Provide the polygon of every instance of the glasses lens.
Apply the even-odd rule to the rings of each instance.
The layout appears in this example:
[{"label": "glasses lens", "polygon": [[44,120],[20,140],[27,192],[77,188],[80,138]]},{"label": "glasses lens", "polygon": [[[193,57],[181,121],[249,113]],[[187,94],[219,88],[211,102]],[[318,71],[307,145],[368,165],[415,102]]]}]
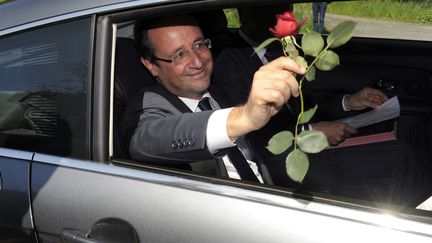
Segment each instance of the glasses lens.
[{"label": "glasses lens", "polygon": [[193,51],[197,54],[203,54],[208,52],[211,47],[211,41],[208,39],[206,39],[201,41],[195,42],[190,50],[182,50],[176,53],[172,58],[172,63],[175,65],[184,63],[190,60],[191,56],[191,51]]}]

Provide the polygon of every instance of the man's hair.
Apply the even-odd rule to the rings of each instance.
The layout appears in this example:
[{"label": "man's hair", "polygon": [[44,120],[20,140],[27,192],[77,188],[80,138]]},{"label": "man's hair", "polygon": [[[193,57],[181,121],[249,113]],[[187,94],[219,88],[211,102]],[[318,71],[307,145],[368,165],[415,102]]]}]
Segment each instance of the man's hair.
[{"label": "man's hair", "polygon": [[154,57],[153,49],[150,42],[148,38],[147,32],[149,28],[148,21],[140,20],[135,23],[134,28],[134,30],[135,48],[139,56],[149,60],[153,62],[153,55]]},{"label": "man's hair", "polygon": [[136,50],[140,57],[142,57],[154,63],[155,59],[154,58],[154,49],[151,42],[148,37],[148,30],[155,28],[167,26],[189,25],[198,26],[197,22],[192,15],[174,15],[176,16],[161,17],[153,19],[147,20],[140,20],[135,23],[134,28],[134,32],[135,46]]}]

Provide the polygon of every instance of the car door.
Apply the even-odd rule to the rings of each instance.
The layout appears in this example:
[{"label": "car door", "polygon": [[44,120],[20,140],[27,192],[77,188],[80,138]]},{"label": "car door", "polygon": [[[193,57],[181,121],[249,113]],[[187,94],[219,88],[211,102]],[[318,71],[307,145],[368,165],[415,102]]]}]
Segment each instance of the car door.
[{"label": "car door", "polygon": [[32,188],[32,179],[37,179],[38,175],[33,172],[32,163],[35,153],[42,153],[74,158],[88,159],[89,155],[86,119],[87,110],[87,91],[88,85],[92,19],[84,18],[61,24],[55,24],[44,27],[9,34],[0,38],[0,166],[0,239],[6,241],[31,242],[36,240],[34,232],[37,227],[34,223],[34,213],[40,209],[32,207],[32,192],[38,194]]},{"label": "car door", "polygon": [[[30,212],[29,187],[29,180],[30,164],[33,154],[30,152],[26,152],[10,149],[0,148],[0,233],[0,241],[4,242],[5,241],[9,242],[13,240],[17,242],[36,242],[35,236],[31,219],[31,215],[27,214]],[[2,133],[0,136],[4,137]]]}]

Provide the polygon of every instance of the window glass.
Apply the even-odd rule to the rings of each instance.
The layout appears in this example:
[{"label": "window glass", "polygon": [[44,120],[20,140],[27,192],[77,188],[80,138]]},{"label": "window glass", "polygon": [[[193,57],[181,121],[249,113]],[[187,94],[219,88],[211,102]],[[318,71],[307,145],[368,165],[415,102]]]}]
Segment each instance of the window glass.
[{"label": "window glass", "polygon": [[294,5],[294,11],[298,20],[301,20],[304,16],[308,19],[299,33],[303,33],[308,29],[313,30],[313,22],[322,22],[324,25],[323,33],[326,34],[338,24],[346,20],[354,21],[357,25],[352,36],[359,37],[378,38],[408,40],[432,41],[432,36],[431,19],[432,13],[431,11],[432,1],[348,1],[332,2],[328,1],[326,6],[316,7],[314,16],[312,3],[303,3]]},{"label": "window glass", "polygon": [[64,23],[17,34],[0,39],[0,146],[9,148],[67,156],[80,157],[87,157],[88,151],[86,132],[86,118],[88,114],[87,103],[87,94],[88,88],[91,24],[90,19],[83,19],[72,22]]}]

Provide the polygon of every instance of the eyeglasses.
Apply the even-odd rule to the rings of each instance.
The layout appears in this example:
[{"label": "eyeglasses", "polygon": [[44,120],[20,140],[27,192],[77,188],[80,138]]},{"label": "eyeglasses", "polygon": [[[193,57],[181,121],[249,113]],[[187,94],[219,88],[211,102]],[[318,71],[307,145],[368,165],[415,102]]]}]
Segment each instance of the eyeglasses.
[{"label": "eyeglasses", "polygon": [[209,39],[205,39],[196,42],[193,44],[191,49],[187,50],[183,49],[174,54],[171,58],[167,59],[161,58],[158,57],[153,55],[154,60],[164,61],[163,62],[171,63],[174,65],[176,65],[184,63],[190,60],[191,56],[191,51],[193,51],[197,54],[200,55],[208,52],[211,47],[211,40]]}]

